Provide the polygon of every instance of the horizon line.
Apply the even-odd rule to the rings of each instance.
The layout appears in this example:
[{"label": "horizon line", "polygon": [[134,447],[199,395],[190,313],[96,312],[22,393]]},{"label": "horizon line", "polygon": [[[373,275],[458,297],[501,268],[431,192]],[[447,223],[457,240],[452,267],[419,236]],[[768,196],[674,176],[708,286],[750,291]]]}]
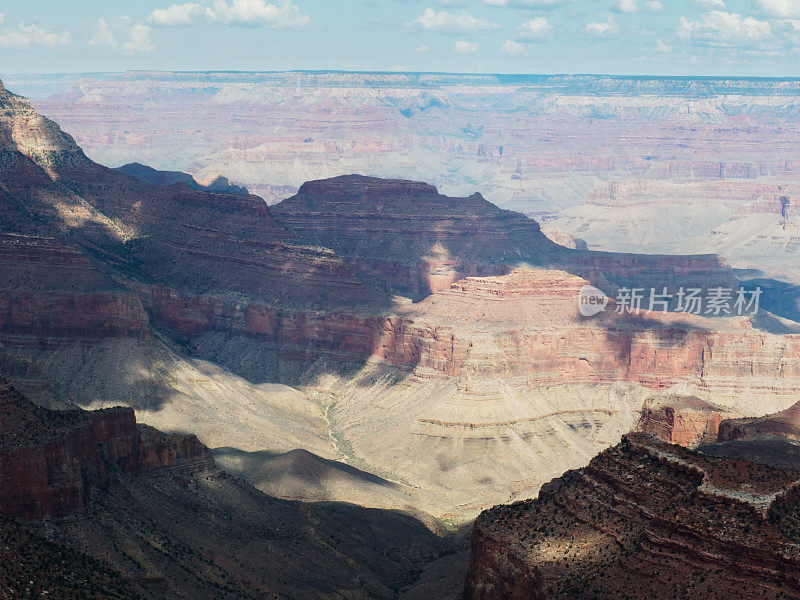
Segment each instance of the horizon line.
[{"label": "horizon line", "polygon": [[189,75],[235,74],[248,75],[268,74],[272,75],[289,74],[331,74],[354,75],[427,75],[441,76],[537,78],[576,77],[618,79],[625,80],[646,79],[681,80],[685,79],[715,81],[727,80],[740,81],[766,80],[783,81],[800,81],[800,76],[761,76],[689,75],[623,74],[599,73],[518,73],[439,71],[407,71],[373,70],[315,69],[257,70],[238,70],[226,69],[192,70],[140,69],[126,69],[118,71],[70,71],[2,73],[0,77],[28,77],[98,75],[145,74],[149,73]]}]

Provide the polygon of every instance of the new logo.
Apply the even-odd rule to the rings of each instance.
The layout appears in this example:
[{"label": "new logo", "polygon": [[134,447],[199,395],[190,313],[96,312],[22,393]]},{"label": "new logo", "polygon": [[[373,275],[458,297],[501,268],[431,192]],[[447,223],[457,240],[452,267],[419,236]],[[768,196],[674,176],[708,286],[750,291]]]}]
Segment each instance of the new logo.
[{"label": "new logo", "polygon": [[604,311],[609,301],[609,299],[602,291],[595,287],[590,285],[586,285],[581,288],[578,295],[578,309],[581,315],[585,317],[592,317]]}]

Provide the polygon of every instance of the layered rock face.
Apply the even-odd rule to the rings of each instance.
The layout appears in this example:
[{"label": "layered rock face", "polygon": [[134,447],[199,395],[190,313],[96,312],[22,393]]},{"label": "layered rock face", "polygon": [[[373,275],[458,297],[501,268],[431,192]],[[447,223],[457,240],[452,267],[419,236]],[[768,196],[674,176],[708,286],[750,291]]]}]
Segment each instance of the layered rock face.
[{"label": "layered rock face", "polygon": [[539,499],[495,508],[480,515],[473,532],[471,563],[463,597],[467,599],[548,598],[670,599],[685,598],[800,598],[799,556],[796,546],[798,531],[795,521],[798,469],[777,468],[739,460],[712,458],[638,434],[630,434],[619,445],[600,454],[586,468],[570,472],[541,489]]},{"label": "layered rock face", "polygon": [[0,271],[3,277],[0,287],[0,336],[8,343],[23,343],[27,338],[37,345],[79,338],[132,337],[146,339],[149,335],[149,320],[139,299],[96,268],[83,253],[55,238],[0,233]]},{"label": "layered rock face", "polygon": [[293,195],[304,182],[344,173],[368,173],[387,178],[411,178],[432,183],[449,196],[467,196],[477,189],[494,204],[548,220],[596,249],[648,253],[721,253],[738,267],[757,266],[776,278],[798,282],[799,222],[795,199],[784,217],[774,198],[799,196],[798,162],[792,151],[800,135],[796,121],[799,90],[794,80],[621,78],[602,76],[518,76],[387,73],[157,73],[149,72],[48,78],[17,76],[15,83],[37,95],[36,107],[75,134],[92,157],[107,165],[142,160],[163,168],[183,168],[208,181],[222,173],[242,182],[272,204]]},{"label": "layered rock face", "polygon": [[[311,387],[326,394],[332,405],[328,414],[333,426],[348,442],[349,459],[366,470],[385,474],[384,465],[392,465],[392,474],[407,481],[424,481],[424,500],[429,509],[446,497],[453,514],[466,515],[491,502],[491,497],[526,498],[567,466],[574,469],[639,425],[672,441],[695,445],[714,439],[719,419],[740,414],[757,414],[781,409],[794,403],[800,379],[797,336],[777,336],[756,330],[740,319],[714,321],[698,317],[641,313],[618,315],[612,309],[590,320],[579,316],[575,297],[587,281],[559,270],[518,269],[506,276],[464,279],[404,310],[402,326],[389,329],[380,337],[380,363],[369,362],[353,376],[332,381],[322,378]],[[699,396],[697,401],[676,394]],[[647,402],[655,394],[663,399]]]},{"label": "layered rock face", "polygon": [[15,390],[4,380],[0,379],[0,482],[0,512],[26,519],[63,516],[88,507],[95,489],[107,489],[118,476],[119,470],[133,474],[158,469],[179,467],[211,461],[211,454],[192,436],[166,436],[154,430],[138,430],[132,408],[119,408],[93,412],[75,411],[53,412],[34,405]]},{"label": "layered rock face", "polygon": [[[800,376],[800,338],[792,335],[776,336],[754,329],[745,318],[713,319],[681,314],[637,311],[630,315],[617,313],[612,302],[609,309],[594,319],[585,319],[578,314],[576,297],[588,280],[557,270],[520,268],[503,277],[468,278],[408,309],[404,315],[410,323],[398,334],[387,336],[382,343],[421,349],[418,365],[446,374],[459,375],[480,343],[482,335],[491,337],[503,356],[502,368],[533,387],[571,383],[634,381],[648,388],[663,389],[688,381],[721,396],[734,397],[729,388],[739,383],[789,397]],[[436,339],[447,339],[445,355],[435,346],[413,341],[428,331],[436,331]],[[487,359],[484,374],[497,367]],[[782,365],[773,373],[775,359]],[[392,353],[384,352],[391,362]]]},{"label": "layered rock face", "polygon": [[454,281],[466,275],[501,274],[504,266],[522,260],[545,262],[560,248],[542,234],[537,223],[520,214],[501,210],[476,194],[466,198],[451,198],[440,194],[432,185],[409,181],[387,180],[358,176],[344,176],[303,184],[297,194],[273,207],[276,216],[308,243],[332,248],[340,255],[346,258],[357,272],[382,278],[402,293],[417,298],[446,288]]},{"label": "layered rock face", "polygon": [[346,266],[329,251],[296,245],[291,234],[275,222],[262,199],[252,196],[203,193],[183,186],[160,187],[90,162],[69,136],[60,131],[56,125],[37,114],[25,100],[6,92],[0,94],[0,147],[3,151],[3,185],[10,199],[2,204],[9,217],[2,222],[4,233],[43,233],[62,238],[66,235],[70,244],[80,246],[86,254],[114,269],[117,276],[155,285],[163,285],[197,294],[234,294],[269,302],[325,307],[334,304],[356,305],[375,298],[352,275]]},{"label": "layered rock face", "polygon": [[616,287],[737,287],[733,273],[723,260],[716,256],[650,256],[607,253],[588,253],[557,245],[544,235],[536,222],[519,213],[500,209],[477,194],[464,198],[452,198],[439,194],[434,186],[408,181],[384,180],[359,176],[344,176],[304,184],[296,195],[273,207],[274,214],[307,243],[329,247],[346,259],[355,271],[387,284],[400,293],[419,299],[433,292],[446,290],[451,283],[466,276],[505,274],[518,263],[558,267],[582,276],[612,291]]}]

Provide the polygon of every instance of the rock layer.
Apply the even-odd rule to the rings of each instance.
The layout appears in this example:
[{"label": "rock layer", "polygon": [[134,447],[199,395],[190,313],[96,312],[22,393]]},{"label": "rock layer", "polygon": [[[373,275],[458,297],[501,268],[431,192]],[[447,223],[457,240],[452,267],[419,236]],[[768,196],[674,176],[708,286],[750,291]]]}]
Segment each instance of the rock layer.
[{"label": "rock layer", "polygon": [[402,293],[417,299],[446,288],[454,281],[466,275],[497,274],[504,272],[503,266],[522,260],[545,261],[560,248],[542,234],[537,223],[521,214],[499,209],[477,194],[464,198],[452,198],[439,194],[435,187],[419,182],[379,179],[352,175],[305,183],[295,195],[272,208],[278,218],[308,243],[332,248],[362,274],[382,279]]},{"label": "rock layer", "polygon": [[9,341],[23,342],[27,336],[35,345],[79,338],[91,339],[96,338],[131,337],[145,339],[150,336],[149,320],[138,297],[118,284],[92,264],[85,254],[55,238],[0,233],[0,272],[3,278],[0,284],[0,336]]}]

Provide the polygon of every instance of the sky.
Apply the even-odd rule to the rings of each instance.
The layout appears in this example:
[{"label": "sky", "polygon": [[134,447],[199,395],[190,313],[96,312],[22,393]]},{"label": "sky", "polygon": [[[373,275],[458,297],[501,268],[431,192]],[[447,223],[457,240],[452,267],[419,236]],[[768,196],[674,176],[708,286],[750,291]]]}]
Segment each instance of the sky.
[{"label": "sky", "polygon": [[196,0],[188,3],[150,0],[123,3],[109,0],[12,0],[0,0],[0,73],[77,73],[132,70],[233,70],[256,71],[307,70],[469,72],[478,73],[575,73],[800,77],[800,0]]}]

